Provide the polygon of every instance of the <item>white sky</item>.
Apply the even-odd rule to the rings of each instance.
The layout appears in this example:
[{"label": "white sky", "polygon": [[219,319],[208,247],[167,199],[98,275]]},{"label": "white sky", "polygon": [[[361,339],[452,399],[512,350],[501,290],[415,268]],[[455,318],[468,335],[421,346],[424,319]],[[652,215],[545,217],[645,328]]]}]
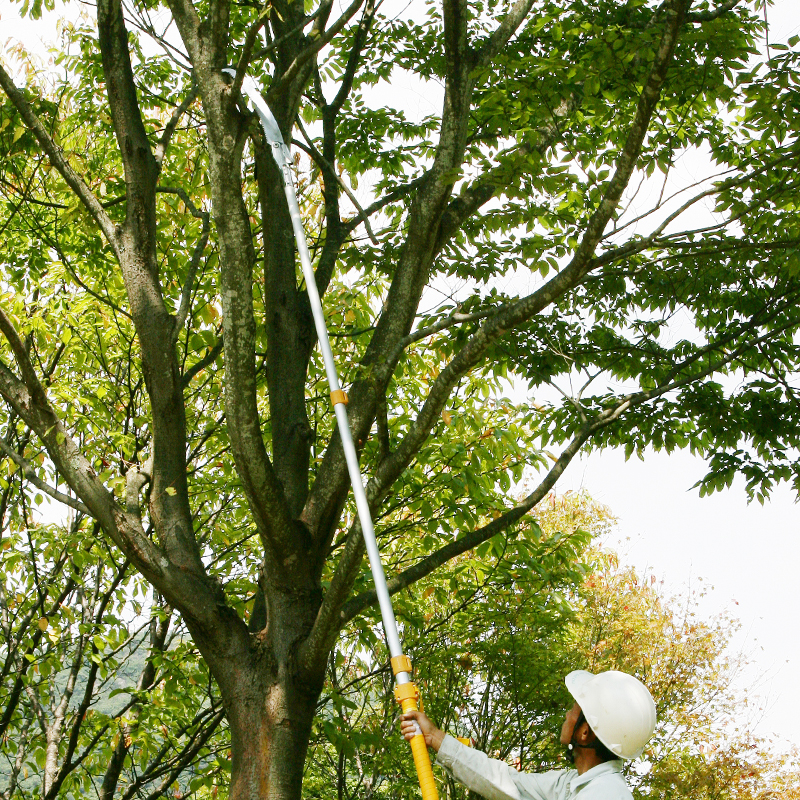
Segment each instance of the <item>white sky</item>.
[{"label": "white sky", "polygon": [[[608,505],[620,521],[618,544],[626,560],[640,569],[660,575],[675,591],[702,586],[715,588],[703,598],[701,608],[710,615],[727,608],[743,622],[736,646],[751,654],[751,666],[740,682],[742,692],[755,691],[765,702],[753,704],[755,709],[764,708],[756,731],[762,735],[776,734],[781,740],[800,746],[795,717],[800,708],[800,637],[796,620],[800,603],[800,510],[788,488],[777,488],[767,506],[747,505],[742,482],[735,482],[730,490],[701,499],[691,487],[704,473],[703,463],[686,453],[648,454],[643,462],[635,458],[626,463],[620,452],[598,453],[571,465],[557,489],[585,488],[598,500]],[[41,50],[41,44],[55,41],[54,17],[35,22],[19,19],[19,4],[0,0],[0,49],[10,37],[22,41],[29,50]],[[800,32],[800,1],[778,0],[769,12],[771,42],[785,42],[788,37]],[[407,105],[418,108],[420,115],[432,112],[431,95],[409,87]],[[59,4],[56,14],[64,14],[64,6]]]}]

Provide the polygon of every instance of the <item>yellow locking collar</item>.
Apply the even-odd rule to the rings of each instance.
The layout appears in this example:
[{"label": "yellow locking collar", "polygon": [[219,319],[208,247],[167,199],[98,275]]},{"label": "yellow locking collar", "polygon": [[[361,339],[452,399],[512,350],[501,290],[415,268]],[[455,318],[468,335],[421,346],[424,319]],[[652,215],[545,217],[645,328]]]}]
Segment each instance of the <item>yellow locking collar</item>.
[{"label": "yellow locking collar", "polygon": [[336,404],[341,404],[348,405],[348,396],[343,390],[339,389],[338,390],[332,391],[330,395],[332,403],[335,407]]},{"label": "yellow locking collar", "polygon": [[394,694],[397,701],[402,704],[405,700],[413,699],[416,703],[419,697],[418,687],[412,682],[402,684],[397,685],[394,690]]},{"label": "yellow locking collar", "polygon": [[412,669],[410,658],[405,655],[400,655],[391,658],[391,664],[394,676],[401,672],[411,673]]}]

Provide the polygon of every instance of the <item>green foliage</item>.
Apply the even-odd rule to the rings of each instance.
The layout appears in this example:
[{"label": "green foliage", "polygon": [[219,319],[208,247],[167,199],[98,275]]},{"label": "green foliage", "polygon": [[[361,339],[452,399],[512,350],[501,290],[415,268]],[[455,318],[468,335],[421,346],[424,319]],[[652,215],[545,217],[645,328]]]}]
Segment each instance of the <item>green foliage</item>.
[{"label": "green foliage", "polygon": [[[32,696],[61,691],[58,676],[73,663],[109,678],[129,655],[133,616],[176,609],[189,630],[147,656],[159,676],[140,703],[126,771],[153,775],[163,746],[176,758],[211,725],[218,691],[236,720],[247,689],[289,683],[304,697],[316,696],[328,655],[334,670],[314,728],[314,758],[306,766],[308,791],[324,794],[323,763],[347,793],[373,775],[400,775],[409,755],[384,741],[392,710],[385,672],[367,688],[361,677],[384,663],[370,575],[353,542],[358,532],[303,279],[298,272],[283,194],[259,130],[219,78],[222,64],[242,64],[259,83],[296,154],[292,168],[319,284],[388,571],[398,587],[397,612],[424,683],[434,686],[435,663],[449,670],[429,706],[495,751],[538,767],[558,757],[529,731],[556,726],[559,676],[578,653],[589,663],[629,659],[637,672],[691,662],[707,681],[715,654],[709,627],[691,641],[706,650],[667,654],[617,631],[616,651],[580,638],[595,614],[644,632],[650,624],[689,644],[657,594],[638,595],[642,616],[601,602],[582,585],[589,538],[564,522],[549,528],[524,514],[548,493],[579,448],[689,449],[709,459],[701,493],[720,490],[744,473],[750,495],[763,501],[779,480],[800,486],[800,406],[797,395],[800,265],[797,41],[760,57],[758,3],[715,14],[713,2],[694,3],[672,47],[671,26],[683,3],[651,0],[544,0],[499,40],[507,5],[493,1],[426,3],[413,17],[367,3],[324,41],[328,6],[196,3],[197,26],[156,0],[127,5],[128,32],[116,38],[84,18],[65,24],[52,71],[25,60],[20,94],[8,82],[0,111],[0,362],[3,522],[11,533],[4,569],[13,592],[41,605],[70,580],[72,593],[110,585],[112,565],[124,570],[101,616],[86,621],[72,650],[48,627]],[[191,791],[213,795],[216,776],[247,759],[223,759],[205,742],[186,761],[212,769]],[[705,153],[713,176],[688,189],[669,182],[680,159]],[[62,499],[79,515],[72,529],[33,512],[46,495]],[[90,774],[117,745],[102,732],[73,776]],[[119,721],[98,707],[79,727],[81,742]],[[436,100],[416,114],[391,87],[404,83]],[[263,743],[277,730],[307,730],[311,720],[284,726],[265,699]],[[85,518],[87,511],[105,527],[106,560]],[[36,660],[33,631],[7,626]],[[16,726],[26,719],[5,687]],[[43,6],[36,0],[21,11],[37,19]],[[144,595],[132,564],[152,582]],[[662,691],[665,710],[684,702]],[[7,678],[19,667],[7,650]],[[167,743],[161,724],[184,742]]]},{"label": "green foliage", "polygon": [[[96,793],[102,785],[124,797],[176,783],[185,788],[196,779],[212,785],[221,771],[213,761],[227,741],[220,724],[219,699],[211,686],[207,668],[173,614],[126,562],[117,563],[96,530],[78,517],[69,528],[13,519],[4,532],[0,554],[0,601],[3,638],[0,648],[0,731],[0,788],[8,797],[80,797]],[[3,492],[3,504],[6,509],[13,490],[20,490],[17,476]],[[23,501],[16,508],[28,515],[27,503]]]}]

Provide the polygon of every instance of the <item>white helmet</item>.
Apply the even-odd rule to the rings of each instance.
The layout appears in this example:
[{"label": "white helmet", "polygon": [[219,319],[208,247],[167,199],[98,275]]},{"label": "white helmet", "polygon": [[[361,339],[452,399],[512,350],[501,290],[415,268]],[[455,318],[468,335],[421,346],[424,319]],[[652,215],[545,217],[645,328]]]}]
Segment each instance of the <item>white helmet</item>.
[{"label": "white helmet", "polygon": [[640,755],[645,745],[652,735],[656,724],[656,710],[654,701],[647,687],[635,677],[626,673],[612,670],[595,675],[589,671],[578,670],[570,673],[565,680],[566,687],[580,707],[587,722],[598,739],[613,753],[623,759],[633,759]]}]

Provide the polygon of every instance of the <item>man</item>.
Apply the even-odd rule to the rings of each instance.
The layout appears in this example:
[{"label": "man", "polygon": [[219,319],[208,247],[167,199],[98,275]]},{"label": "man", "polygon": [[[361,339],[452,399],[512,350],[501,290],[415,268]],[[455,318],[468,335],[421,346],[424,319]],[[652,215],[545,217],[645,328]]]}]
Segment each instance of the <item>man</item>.
[{"label": "man", "polygon": [[617,671],[608,671],[596,675],[582,670],[570,673],[564,681],[576,704],[566,713],[559,740],[566,746],[574,768],[534,774],[519,772],[505,763],[466,746],[436,727],[423,712],[411,712],[401,716],[401,731],[408,741],[414,736],[418,724],[428,745],[437,752],[437,761],[458,781],[489,800],[607,800],[633,800],[621,772],[622,759],[633,759],[639,755],[655,729],[656,719],[655,704],[649,691],[636,677]]}]

